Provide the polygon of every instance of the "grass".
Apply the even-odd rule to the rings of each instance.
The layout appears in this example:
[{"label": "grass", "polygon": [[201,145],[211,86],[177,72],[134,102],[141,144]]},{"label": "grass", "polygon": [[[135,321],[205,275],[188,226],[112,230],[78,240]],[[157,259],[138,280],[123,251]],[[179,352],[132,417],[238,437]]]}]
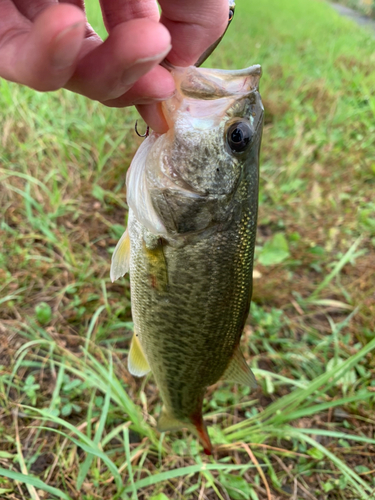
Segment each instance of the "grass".
[{"label": "grass", "polygon": [[[126,222],[125,172],[141,140],[134,133],[135,110],[111,110],[65,91],[43,95],[1,80],[0,215],[0,497],[6,499],[196,499],[375,499],[375,440],[373,436],[375,400],[375,202],[375,110],[374,39],[318,0],[267,0],[251,3],[239,0],[234,24],[207,66],[239,68],[261,62],[264,72],[261,89],[267,111],[262,154],[260,204],[253,305],[243,338],[243,350],[260,383],[256,393],[222,382],[209,389],[204,411],[216,452],[213,458],[202,457],[196,440],[186,432],[160,435],[154,426],[161,404],[152,376],[136,381],[125,369],[132,328],[128,279],[111,284],[109,277],[110,256]],[[88,4],[92,24],[103,30],[95,3]]]}]

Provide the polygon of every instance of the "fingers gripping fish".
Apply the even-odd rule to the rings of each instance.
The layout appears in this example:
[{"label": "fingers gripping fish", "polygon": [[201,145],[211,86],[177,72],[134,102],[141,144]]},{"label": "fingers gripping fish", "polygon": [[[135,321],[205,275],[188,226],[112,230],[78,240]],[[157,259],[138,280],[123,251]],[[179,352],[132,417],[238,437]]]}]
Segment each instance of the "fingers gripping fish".
[{"label": "fingers gripping fish", "polygon": [[129,355],[129,372],[139,377],[152,370],[164,404],[158,424],[159,431],[187,428],[198,437],[206,453],[211,453],[211,444],[202,416],[202,403],[206,388],[221,378],[255,387],[255,380],[240,350],[240,339],[249,310],[252,290],[252,271],[257,217],[259,152],[263,125],[263,108],[258,89],[261,70],[257,65],[237,72],[192,67],[174,68],[172,72],[177,90],[175,95],[163,103],[163,111],[170,128],[164,135],[153,133],[141,144],[127,173],[127,192],[129,208],[128,228],[116,247],[112,260],[111,275],[112,282],[129,271],[135,332]]}]

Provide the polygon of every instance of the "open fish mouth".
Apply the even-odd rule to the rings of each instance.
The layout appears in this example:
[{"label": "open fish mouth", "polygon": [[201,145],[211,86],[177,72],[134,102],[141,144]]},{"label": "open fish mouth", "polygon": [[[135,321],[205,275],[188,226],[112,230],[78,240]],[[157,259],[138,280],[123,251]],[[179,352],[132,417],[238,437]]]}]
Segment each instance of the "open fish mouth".
[{"label": "open fish mouth", "polygon": [[188,97],[192,97],[198,99],[218,99],[224,97],[239,95],[243,97],[248,93],[258,89],[259,80],[262,73],[260,65],[254,65],[247,68],[239,70],[228,70],[208,69],[202,68],[198,70],[192,67],[185,71],[179,87],[182,94]]},{"label": "open fish mouth", "polygon": [[248,104],[252,102],[254,104],[259,87],[259,83],[262,73],[260,65],[254,65],[241,70],[221,70],[190,67],[186,68],[175,68],[172,73],[176,83],[176,95],[163,102],[163,112],[168,124],[172,129],[183,112],[189,120],[189,127],[204,129],[211,128],[221,123],[229,108],[233,108],[233,102],[238,101],[239,108],[242,102]]}]

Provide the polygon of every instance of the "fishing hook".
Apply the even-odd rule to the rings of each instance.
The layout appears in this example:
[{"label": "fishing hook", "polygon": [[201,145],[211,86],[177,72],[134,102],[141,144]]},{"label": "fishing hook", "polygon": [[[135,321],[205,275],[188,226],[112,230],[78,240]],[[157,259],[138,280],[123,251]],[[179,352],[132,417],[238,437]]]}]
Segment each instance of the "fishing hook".
[{"label": "fishing hook", "polygon": [[136,120],[135,125],[135,130],[136,134],[140,137],[146,137],[146,139],[149,135],[149,129],[150,129],[148,125],[144,134],[140,134],[138,130],[137,123],[138,125],[138,120]]}]

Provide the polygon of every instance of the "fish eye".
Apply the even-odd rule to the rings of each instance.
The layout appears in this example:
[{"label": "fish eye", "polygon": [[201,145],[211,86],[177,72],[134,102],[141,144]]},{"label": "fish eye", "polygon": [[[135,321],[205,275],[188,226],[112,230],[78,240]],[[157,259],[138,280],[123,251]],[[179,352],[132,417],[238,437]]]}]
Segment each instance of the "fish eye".
[{"label": "fish eye", "polygon": [[254,133],[252,128],[249,122],[245,121],[237,121],[231,124],[227,130],[226,137],[227,135],[227,142],[232,152],[237,153],[241,153],[245,151],[250,143],[253,137]]},{"label": "fish eye", "polygon": [[232,9],[230,9],[229,12],[229,23],[233,18],[234,14],[234,10]]}]

